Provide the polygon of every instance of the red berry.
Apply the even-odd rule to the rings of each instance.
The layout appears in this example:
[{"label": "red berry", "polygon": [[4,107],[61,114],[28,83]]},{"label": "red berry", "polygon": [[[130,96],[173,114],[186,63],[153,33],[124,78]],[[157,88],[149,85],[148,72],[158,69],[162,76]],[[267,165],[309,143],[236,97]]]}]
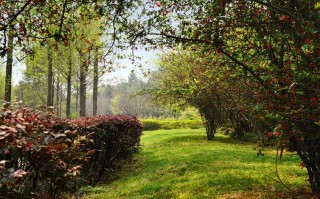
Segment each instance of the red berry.
[{"label": "red berry", "polygon": [[307,44],[311,43],[311,41],[308,37],[305,41],[306,45]]},{"label": "red berry", "polygon": [[267,136],[270,137],[272,136],[272,132],[267,132]]}]

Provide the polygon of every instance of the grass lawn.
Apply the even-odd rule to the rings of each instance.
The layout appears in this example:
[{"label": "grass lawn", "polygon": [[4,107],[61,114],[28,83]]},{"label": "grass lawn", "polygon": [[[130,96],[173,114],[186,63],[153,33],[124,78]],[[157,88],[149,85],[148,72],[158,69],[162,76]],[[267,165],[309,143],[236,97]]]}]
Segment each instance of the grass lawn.
[{"label": "grass lawn", "polygon": [[206,141],[205,133],[204,129],[191,130],[189,129],[180,129],[178,130],[168,130],[146,131],[142,138],[142,150],[135,157],[136,161],[135,163],[123,169],[113,181],[106,184],[102,184],[96,187],[87,187],[81,190],[85,198],[191,198],[289,198],[293,197],[294,192],[299,198],[299,192],[293,191],[300,190],[307,185],[306,178],[306,170],[299,167],[300,162],[299,157],[290,153],[286,153],[278,165],[280,177],[284,183],[294,190],[290,193],[281,184],[271,179],[272,178],[276,179],[275,170],[276,172],[275,159],[276,151],[272,149],[266,149],[263,156],[257,156],[257,150],[254,150],[255,144],[238,142],[223,135],[217,135],[214,141]]}]

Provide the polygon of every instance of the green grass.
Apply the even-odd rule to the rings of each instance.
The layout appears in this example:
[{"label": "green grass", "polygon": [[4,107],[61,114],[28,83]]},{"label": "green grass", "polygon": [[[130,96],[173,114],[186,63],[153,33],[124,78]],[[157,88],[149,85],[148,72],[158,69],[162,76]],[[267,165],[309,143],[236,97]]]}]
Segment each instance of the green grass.
[{"label": "green grass", "polygon": [[[284,196],[285,188],[279,183],[270,178],[276,178],[275,171],[275,157],[276,151],[272,149],[266,149],[263,156],[257,156],[257,150],[254,150],[256,144],[246,143],[240,143],[225,136],[218,134],[213,142],[206,141],[204,129],[190,130],[192,129],[180,129],[178,130],[168,130],[146,131],[142,138],[142,151],[135,156],[136,162],[133,164],[124,168],[117,178],[112,182],[92,188],[88,187],[81,191],[85,193],[84,198],[179,198],[280,198],[281,194],[284,198],[288,198],[288,195]],[[280,175],[283,182],[292,188],[301,190],[302,187],[306,185],[306,170],[299,167],[300,161],[298,157],[290,153],[286,153],[278,166]]]}]

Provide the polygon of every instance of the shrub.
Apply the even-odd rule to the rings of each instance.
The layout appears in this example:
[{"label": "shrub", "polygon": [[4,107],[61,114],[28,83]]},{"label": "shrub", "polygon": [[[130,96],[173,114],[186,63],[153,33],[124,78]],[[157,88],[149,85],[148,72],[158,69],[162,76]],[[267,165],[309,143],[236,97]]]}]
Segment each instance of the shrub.
[{"label": "shrub", "polygon": [[76,176],[69,173],[73,167],[71,159],[66,158],[72,149],[70,146],[74,137],[73,135],[74,131],[56,131],[53,127],[64,121],[54,117],[50,113],[46,114],[42,114],[39,112],[28,109],[20,109],[13,111],[7,107],[1,112],[0,119],[0,160],[1,164],[0,169],[0,175],[1,179],[0,186],[0,195],[6,198],[20,198],[37,197],[35,192],[42,190],[53,197],[58,197],[62,190],[67,188],[65,182],[72,182]]},{"label": "shrub", "polygon": [[111,170],[119,167],[132,158],[133,154],[139,149],[140,138],[142,134],[142,124],[133,116],[110,116],[88,117],[78,119],[72,121],[76,124],[78,124],[78,134],[86,137],[86,139],[90,141],[81,146],[85,153],[91,154],[90,161],[84,162],[83,167],[82,174],[89,184],[94,185],[98,182],[105,173]]},{"label": "shrub", "polygon": [[202,128],[204,127],[203,124],[202,120],[187,120],[185,121],[184,122],[184,126],[185,128],[196,129]]},{"label": "shrub", "polygon": [[178,129],[187,128],[194,129],[203,128],[203,124],[201,120],[183,120],[167,119],[163,120],[157,119],[143,119],[142,121],[144,130],[149,130],[168,129]]},{"label": "shrub", "polygon": [[142,124],[134,117],[126,116],[104,117],[91,117],[72,120],[64,120],[54,117],[51,113],[46,114],[36,111],[28,109],[20,109],[13,111],[7,106],[0,113],[0,195],[4,198],[59,198],[63,192],[72,192],[77,190],[81,186],[87,184],[94,184],[98,182],[102,175],[107,171],[119,167],[132,157],[132,154],[137,151],[142,130]]},{"label": "shrub", "polygon": [[159,121],[157,120],[148,120],[144,119],[146,120],[142,120],[143,126],[143,130],[148,131],[153,130],[157,130],[161,128],[161,125]]}]

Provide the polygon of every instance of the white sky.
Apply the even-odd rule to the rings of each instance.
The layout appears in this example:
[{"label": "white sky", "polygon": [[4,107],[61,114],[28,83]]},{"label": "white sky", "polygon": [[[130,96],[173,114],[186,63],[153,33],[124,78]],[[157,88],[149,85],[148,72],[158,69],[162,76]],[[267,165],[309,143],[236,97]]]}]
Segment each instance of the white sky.
[{"label": "white sky", "polygon": [[[157,54],[156,51],[147,51],[143,49],[139,49],[134,52],[135,56],[140,57],[141,57],[141,60],[136,59],[134,64],[133,61],[128,58],[116,61],[117,65],[120,65],[117,67],[116,65],[116,69],[115,72],[107,73],[105,74],[103,78],[104,82],[102,83],[109,83],[107,82],[115,83],[123,81],[127,81],[128,78],[132,70],[133,71],[134,71],[138,78],[142,79],[146,79],[145,73],[149,70],[154,70],[156,67]],[[140,68],[136,65],[140,65],[139,64],[143,66]]]},{"label": "white sky", "polygon": [[[143,79],[147,78],[142,74],[148,70],[152,70],[157,67],[156,66],[156,52],[154,51],[147,51],[143,49],[139,49],[134,52],[136,56],[141,57],[141,61],[136,59],[136,63],[134,63],[128,58],[126,58],[121,60],[117,60],[116,62],[118,66],[115,66],[115,72],[107,73],[102,77],[102,83],[107,84],[112,83],[110,84],[115,84],[120,82],[123,81],[127,81],[128,77],[133,69],[139,79]],[[25,66],[23,62],[19,63],[15,62],[13,68],[13,85],[17,85],[19,81],[23,79],[23,71],[25,70]],[[4,70],[5,72],[5,63],[3,59],[2,58],[0,65],[0,69]],[[143,66],[141,68],[137,67],[138,64],[141,64]]]}]

